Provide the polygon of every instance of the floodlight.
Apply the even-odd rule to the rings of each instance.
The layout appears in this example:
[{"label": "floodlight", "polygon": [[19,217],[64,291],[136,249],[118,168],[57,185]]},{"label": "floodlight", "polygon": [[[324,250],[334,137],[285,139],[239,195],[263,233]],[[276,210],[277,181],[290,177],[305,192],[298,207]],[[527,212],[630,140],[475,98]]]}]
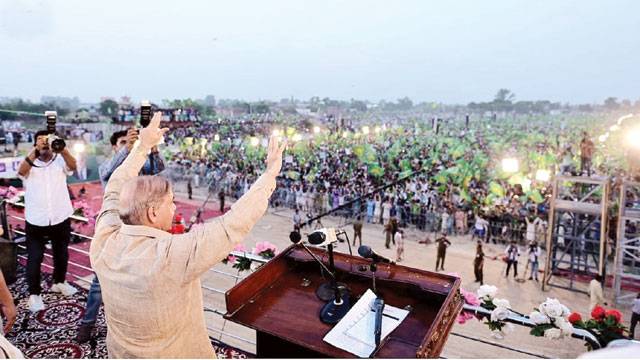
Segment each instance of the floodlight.
[{"label": "floodlight", "polygon": [[550,172],[549,170],[539,169],[536,173],[536,180],[540,181],[545,182],[549,181],[550,177]]},{"label": "floodlight", "polygon": [[518,160],[514,158],[506,158],[502,160],[502,168],[504,172],[513,173],[518,172],[519,168],[518,164]]}]

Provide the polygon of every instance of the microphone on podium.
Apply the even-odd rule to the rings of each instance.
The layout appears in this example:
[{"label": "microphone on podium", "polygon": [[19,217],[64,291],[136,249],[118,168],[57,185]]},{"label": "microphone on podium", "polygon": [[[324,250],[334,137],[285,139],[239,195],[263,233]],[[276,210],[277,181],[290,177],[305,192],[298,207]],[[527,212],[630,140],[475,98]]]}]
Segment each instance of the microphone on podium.
[{"label": "microphone on podium", "polygon": [[395,264],[395,262],[389,259],[374,252],[370,247],[365,245],[361,245],[358,249],[358,254],[364,258],[366,258],[370,259],[375,263],[382,263]]},{"label": "microphone on podium", "polygon": [[[290,239],[294,244],[298,244],[303,247],[306,251],[321,267],[331,278],[330,282],[321,284],[316,291],[317,296],[322,300],[327,302],[322,308],[319,315],[322,322],[329,324],[336,324],[347,313],[350,308],[350,293],[346,285],[337,282],[333,256],[333,244],[338,241],[336,235],[335,229],[328,228],[324,228],[315,231],[308,235],[306,241],[302,241],[302,237],[300,233],[294,230],[290,234]],[[327,246],[329,255],[329,268],[312,252],[308,248],[305,243],[316,246]]]}]

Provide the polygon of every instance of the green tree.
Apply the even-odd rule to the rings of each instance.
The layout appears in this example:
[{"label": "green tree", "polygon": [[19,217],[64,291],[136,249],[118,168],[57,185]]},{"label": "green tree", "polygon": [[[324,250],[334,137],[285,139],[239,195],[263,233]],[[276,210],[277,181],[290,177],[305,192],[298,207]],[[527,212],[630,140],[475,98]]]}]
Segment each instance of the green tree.
[{"label": "green tree", "polygon": [[101,102],[99,108],[99,113],[105,116],[116,116],[118,111],[119,106],[117,102],[113,100],[109,99],[108,99]]},{"label": "green tree", "polygon": [[613,110],[618,109],[620,105],[618,104],[617,99],[616,97],[608,97],[604,102],[604,106],[608,109]]}]

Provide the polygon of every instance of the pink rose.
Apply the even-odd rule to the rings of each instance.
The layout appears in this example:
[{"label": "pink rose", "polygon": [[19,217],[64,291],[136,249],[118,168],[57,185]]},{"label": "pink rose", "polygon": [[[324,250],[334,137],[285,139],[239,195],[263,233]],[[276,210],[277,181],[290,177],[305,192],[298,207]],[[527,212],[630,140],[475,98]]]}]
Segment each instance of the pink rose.
[{"label": "pink rose", "polygon": [[471,292],[469,292],[461,288],[460,287],[460,291],[463,296],[466,303],[473,306],[477,306],[481,304],[475,293]]}]

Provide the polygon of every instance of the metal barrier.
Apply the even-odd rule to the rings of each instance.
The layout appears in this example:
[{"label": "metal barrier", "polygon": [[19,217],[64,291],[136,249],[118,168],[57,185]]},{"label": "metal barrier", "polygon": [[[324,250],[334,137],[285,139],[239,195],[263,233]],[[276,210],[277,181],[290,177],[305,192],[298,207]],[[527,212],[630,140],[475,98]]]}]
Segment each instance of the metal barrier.
[{"label": "metal barrier", "polygon": [[[601,345],[594,335],[586,330],[574,328],[571,337],[588,342],[594,350],[601,348]],[[518,325],[532,328],[537,325],[526,316],[517,313],[510,310],[510,315],[504,320],[507,322]],[[480,306],[475,306],[464,304],[463,311],[471,312],[483,318],[490,319],[492,311],[486,309]]]},{"label": "metal barrier", "polygon": [[[210,338],[220,341],[223,335],[224,336],[246,343],[249,347],[255,347],[257,342],[224,329],[228,321],[223,318],[222,328],[220,329],[207,325],[207,329],[211,332],[217,334],[217,338],[210,335]],[[454,332],[450,335],[478,342],[486,345],[500,348],[526,355],[541,358],[547,358],[547,357],[493,342]],[[593,335],[584,330],[578,329],[574,329],[573,337],[589,342],[594,349],[600,348],[600,345]],[[270,260],[257,255],[245,252],[233,251],[229,254],[239,258],[244,258],[252,262],[264,264]],[[235,274],[229,272],[211,268],[208,271],[214,274],[224,276],[233,279],[235,284],[250,274],[248,270],[245,276],[241,276],[239,271]],[[523,316],[512,314],[506,321],[522,326],[532,327],[533,323],[527,318]],[[472,312],[483,317],[490,317],[491,312],[483,308],[465,305],[463,310]],[[222,317],[226,314],[226,309],[216,309],[205,305],[202,311]],[[228,289],[220,289],[205,285],[202,285],[202,289],[217,294],[224,295]],[[93,271],[91,268],[75,262],[69,261],[69,265],[88,271]],[[68,273],[77,280],[85,283],[90,284],[92,280],[88,280],[71,272]],[[70,245],[69,250],[78,252],[84,255],[89,256],[88,252]],[[23,231],[12,229],[15,234],[26,235]],[[51,265],[43,263],[42,265],[49,269],[54,269]],[[27,255],[19,255],[17,256],[26,261]],[[27,246],[18,243],[17,246],[23,249]],[[45,257],[52,258],[51,254],[45,252]],[[11,215],[7,215],[14,218],[23,220],[22,218]],[[91,239],[88,235],[84,237]]]}]

